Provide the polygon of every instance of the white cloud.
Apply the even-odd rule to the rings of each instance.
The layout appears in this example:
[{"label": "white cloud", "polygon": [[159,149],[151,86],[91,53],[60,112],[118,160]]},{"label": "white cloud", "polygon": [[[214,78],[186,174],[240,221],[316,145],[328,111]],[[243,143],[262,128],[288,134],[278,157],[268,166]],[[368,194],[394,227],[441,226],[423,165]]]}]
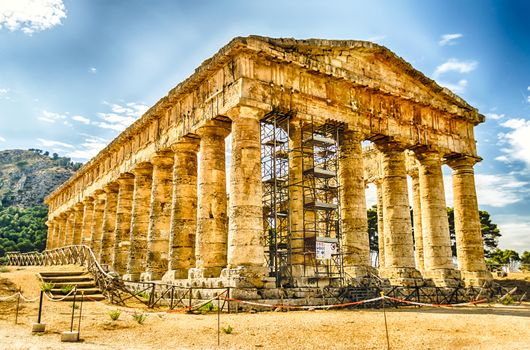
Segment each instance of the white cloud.
[{"label": "white cloud", "polygon": [[137,119],[147,111],[148,106],[140,103],[130,102],[123,105],[117,104],[112,104],[105,102],[105,104],[111,108],[111,112],[107,113],[98,113],[98,116],[104,121],[95,124],[102,128],[115,130],[119,132],[123,131]]},{"label": "white cloud", "polygon": [[40,138],[36,139],[39,141],[42,146],[47,147],[60,147],[69,148],[71,149],[76,148],[73,145],[58,141],[53,140],[49,140]]},{"label": "white cloud", "polygon": [[378,42],[383,40],[387,38],[387,35],[378,35],[371,37],[367,38],[367,41],[374,42]]},{"label": "white cloud", "polygon": [[90,119],[87,118],[79,115],[75,115],[71,117],[71,119],[84,124],[90,124]]},{"label": "white cloud", "polygon": [[67,156],[72,158],[76,160],[82,161],[84,162],[94,157],[101,150],[108,144],[107,140],[96,136],[86,135],[85,141],[78,146],[77,145],[76,149],[68,153],[67,152]]},{"label": "white cloud", "polygon": [[10,98],[10,96],[8,95],[10,91],[10,89],[6,88],[0,88],[0,99],[4,99],[9,100]]},{"label": "white cloud", "polygon": [[91,67],[89,70],[89,72],[95,74],[97,71],[98,70],[94,67]]},{"label": "white cloud", "polygon": [[450,45],[454,45],[455,44],[455,40],[460,38],[464,36],[463,35],[459,33],[454,33],[456,34],[445,34],[441,36],[439,43],[440,46]]},{"label": "white cloud", "polygon": [[62,19],[66,18],[66,14],[65,7],[62,0],[2,0],[0,3],[0,28],[4,27],[10,31],[15,31],[19,30],[26,34],[30,35],[36,32],[45,30],[61,24]]},{"label": "white cloud", "polygon": [[453,84],[451,83],[440,81],[439,83],[440,85],[445,87],[456,93],[460,93],[464,91],[466,86],[467,86],[468,81],[464,79],[460,79],[457,84]]},{"label": "white cloud", "polygon": [[498,136],[500,145],[506,145],[506,147],[500,150],[505,153],[506,159],[510,161],[519,161],[524,163],[529,170],[530,168],[530,120],[513,118],[508,120],[501,124],[501,126],[512,130],[506,133],[499,133]]},{"label": "white cloud", "polygon": [[497,223],[498,226],[502,235],[499,240],[499,247],[502,249],[511,249],[521,253],[526,250],[530,250],[530,216],[524,216],[512,214],[507,214],[505,215],[497,215],[492,218],[493,222]]},{"label": "white cloud", "polygon": [[64,122],[67,118],[67,116],[58,113],[46,111],[47,110],[43,110],[42,113],[42,115],[38,117],[39,120],[44,121],[50,123],[55,123],[55,122],[63,120]]},{"label": "white cloud", "polygon": [[0,136],[0,142],[6,142],[6,139],[5,138]]},{"label": "white cloud", "polygon": [[454,58],[450,58],[449,60],[440,65],[436,67],[434,74],[435,78],[445,73],[452,72],[464,73],[468,73],[472,71],[477,68],[478,62],[476,61],[461,61]]},{"label": "white cloud", "polygon": [[504,118],[505,116],[504,114],[488,113],[487,112],[486,117],[493,120],[498,120]]}]

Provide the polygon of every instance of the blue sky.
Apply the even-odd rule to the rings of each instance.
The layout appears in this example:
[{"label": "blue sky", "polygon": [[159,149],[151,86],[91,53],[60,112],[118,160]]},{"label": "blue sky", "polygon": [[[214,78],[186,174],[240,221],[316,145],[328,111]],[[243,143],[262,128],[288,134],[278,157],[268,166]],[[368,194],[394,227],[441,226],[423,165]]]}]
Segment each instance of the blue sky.
[{"label": "blue sky", "polygon": [[[488,117],[486,122],[476,128],[479,153],[485,160],[476,167],[479,207],[490,212],[502,231],[501,247],[519,251],[530,250],[530,2],[481,0],[439,1],[249,1],[33,0],[0,0],[0,149],[39,148],[84,161],[90,158],[175,85],[192,73],[193,69],[236,36],[255,34],[276,37],[372,40],[389,48],[428,76],[453,90]],[[447,200],[451,206],[450,176],[446,176]],[[373,200],[372,188],[367,196]]]}]

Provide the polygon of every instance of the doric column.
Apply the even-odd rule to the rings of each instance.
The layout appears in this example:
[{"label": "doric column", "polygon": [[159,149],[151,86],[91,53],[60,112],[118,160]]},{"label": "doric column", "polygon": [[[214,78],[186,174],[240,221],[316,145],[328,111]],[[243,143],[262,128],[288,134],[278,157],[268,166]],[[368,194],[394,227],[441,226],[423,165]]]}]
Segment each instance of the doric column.
[{"label": "doric column", "polygon": [[227,204],[226,181],[225,150],[225,139],[230,131],[230,123],[215,121],[208,125],[202,127],[197,131],[200,137],[199,182],[196,248],[196,267],[201,269],[203,277],[218,277],[221,271],[227,264]]},{"label": "doric column", "polygon": [[230,180],[230,197],[228,243],[228,265],[229,269],[240,268],[239,275],[245,275],[246,280],[255,286],[260,286],[267,272],[265,265],[264,247],[260,241],[263,231],[263,213],[262,194],[260,144],[260,119],[264,114],[262,110],[245,107],[240,107],[232,116],[232,150]]},{"label": "doric column", "polygon": [[197,153],[199,149],[199,139],[186,136],[171,147],[174,152],[172,203],[169,244],[168,271],[162,279],[166,280],[183,279],[188,277],[188,270],[195,267],[195,244],[197,224]]},{"label": "doric column", "polygon": [[56,224],[54,220],[48,220],[46,223],[48,229],[47,231],[46,250],[49,250],[53,248],[54,235],[56,226]]},{"label": "doric column", "polygon": [[343,259],[344,268],[346,273],[353,277],[361,277],[375,271],[371,266],[365,191],[363,158],[361,141],[363,140],[362,134],[351,130],[343,130],[340,136],[339,147],[339,171],[338,175],[341,186],[340,197],[340,203]]},{"label": "doric column", "polygon": [[127,262],[130,245],[130,231],[133,193],[134,187],[134,175],[127,173],[123,173],[117,180],[119,187],[117,203],[115,231],[114,236],[115,237],[112,260],[112,267],[113,271],[121,275],[125,274],[127,267]]},{"label": "doric column", "polygon": [[412,194],[413,198],[412,202],[413,214],[414,252],[415,257],[416,267],[419,271],[423,273],[424,269],[423,235],[422,226],[422,210],[421,203],[420,188],[419,173],[417,167],[411,169],[410,173],[412,184]]},{"label": "doric column", "polygon": [[82,231],[81,244],[88,246],[90,246],[90,242],[92,225],[92,221],[94,209],[94,197],[88,196],[83,201],[84,205],[83,214]]},{"label": "doric column", "polygon": [[394,142],[383,142],[376,143],[376,147],[382,152],[382,160],[383,176],[382,181],[383,203],[384,237],[385,235],[385,268],[381,270],[383,276],[389,278],[392,284],[401,285],[413,285],[421,281],[421,276],[419,272],[415,267],[411,220],[409,207],[407,181],[404,150],[400,145]]},{"label": "doric column", "polygon": [[147,246],[147,234],[149,223],[149,218],[150,198],[152,182],[152,165],[149,163],[141,163],[131,172],[135,175],[134,182],[133,203],[132,207],[130,235],[129,239],[130,243],[130,247],[127,265],[127,273],[123,276],[123,280],[138,281],[142,272],[144,271],[144,264],[146,260]]},{"label": "doric column", "polygon": [[103,219],[105,207],[106,199],[106,193],[102,190],[96,190],[94,193],[94,207],[92,224],[91,229],[90,246],[96,258],[100,259],[99,258],[101,250],[101,243],[102,235]]},{"label": "doric column", "polygon": [[452,176],[453,188],[455,224],[455,230],[458,262],[462,277],[467,286],[481,286],[487,281],[492,279],[491,274],[487,271],[484,258],[484,252],[479,213],[476,192],[473,166],[479,159],[471,157],[462,156],[448,159],[447,163],[453,170]]},{"label": "doric column", "polygon": [[73,245],[77,245],[81,244],[82,229],[84,209],[84,204],[82,203],[77,203],[74,207],[74,214],[72,228],[72,243]]},{"label": "doric column", "polygon": [[290,229],[291,249],[292,255],[291,260],[293,277],[304,275],[304,252],[305,248],[304,235],[304,212],[303,207],[304,203],[303,194],[303,185],[302,134],[300,121],[292,118],[289,123],[289,173],[289,211]]},{"label": "doric column", "polygon": [[73,241],[73,234],[74,226],[75,218],[74,220],[75,213],[74,209],[68,209],[66,212],[67,217],[66,217],[64,241],[62,243],[63,246],[67,246],[72,245]]},{"label": "doric column", "polygon": [[440,154],[437,152],[423,151],[417,150],[416,154],[419,164],[419,176],[421,203],[421,216],[424,252],[424,276],[428,278],[432,278],[436,285],[442,287],[450,287],[457,286],[461,283],[460,274],[454,267],[452,261],[452,255],[444,188]]},{"label": "doric column", "polygon": [[169,235],[171,213],[172,199],[172,181],[173,153],[170,151],[161,151],[156,153],[151,162],[153,166],[149,224],[148,228],[146,264],[146,270],[141,276],[141,280],[146,281],[159,280],[167,270],[168,265]]},{"label": "doric column", "polygon": [[57,216],[58,225],[58,233],[55,241],[54,242],[54,248],[59,248],[63,246],[64,246],[65,237],[66,233],[66,225],[67,217],[66,213],[62,213]]},{"label": "doric column", "polygon": [[374,182],[376,186],[377,204],[377,223],[378,231],[377,229],[378,235],[378,254],[379,268],[382,269],[385,267],[385,240],[383,212],[383,200],[382,181],[383,180],[379,179]]},{"label": "doric column", "polygon": [[101,251],[99,260],[101,264],[111,265],[112,261],[112,256],[114,247],[116,215],[117,200],[119,187],[117,183],[108,183],[103,189],[106,194],[106,200],[102,223]]}]

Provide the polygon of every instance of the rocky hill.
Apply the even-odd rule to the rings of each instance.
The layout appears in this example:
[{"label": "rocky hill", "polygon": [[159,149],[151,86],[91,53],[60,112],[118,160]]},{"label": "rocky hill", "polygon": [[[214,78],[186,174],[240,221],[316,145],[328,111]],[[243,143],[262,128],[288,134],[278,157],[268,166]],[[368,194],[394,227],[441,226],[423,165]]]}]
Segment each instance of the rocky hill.
[{"label": "rocky hill", "polygon": [[4,150],[0,151],[0,203],[5,207],[10,206],[14,206],[22,208],[28,208],[37,205],[42,205],[44,197],[65,181],[79,168],[81,164],[71,162],[70,158],[64,157],[60,157],[55,153],[51,156],[46,152],[36,149],[28,150]]}]

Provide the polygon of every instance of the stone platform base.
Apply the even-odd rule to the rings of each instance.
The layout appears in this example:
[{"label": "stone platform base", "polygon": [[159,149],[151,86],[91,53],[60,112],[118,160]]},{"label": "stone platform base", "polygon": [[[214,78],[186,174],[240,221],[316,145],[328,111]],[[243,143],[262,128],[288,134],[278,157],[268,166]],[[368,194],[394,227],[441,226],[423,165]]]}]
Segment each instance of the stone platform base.
[{"label": "stone platform base", "polygon": [[460,271],[453,269],[437,269],[424,272],[424,277],[432,280],[435,286],[440,287],[458,287],[463,286],[463,283],[461,277]]},{"label": "stone platform base", "polygon": [[420,272],[414,268],[406,267],[388,267],[383,269],[381,267],[379,270],[379,275],[384,278],[388,279],[390,281],[391,285],[395,285],[408,287],[417,286],[423,286],[428,284],[423,278]]},{"label": "stone platform base", "polygon": [[462,279],[466,287],[481,287],[493,280],[492,274],[489,271],[486,270],[482,271],[471,272],[467,271],[461,271]]}]

